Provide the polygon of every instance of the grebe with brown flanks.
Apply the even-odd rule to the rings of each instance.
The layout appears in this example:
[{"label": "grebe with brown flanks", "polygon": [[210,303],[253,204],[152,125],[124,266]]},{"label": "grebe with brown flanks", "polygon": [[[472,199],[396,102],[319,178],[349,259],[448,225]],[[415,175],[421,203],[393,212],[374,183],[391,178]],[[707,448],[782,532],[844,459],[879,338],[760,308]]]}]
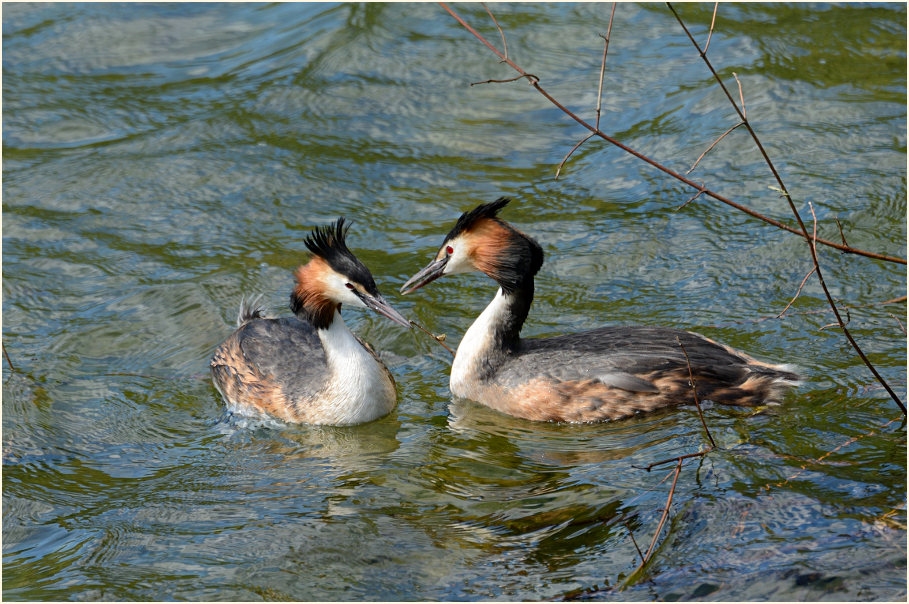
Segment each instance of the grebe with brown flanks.
[{"label": "grebe with brown flanks", "polygon": [[388,304],[379,292],[370,272],[346,246],[345,239],[349,226],[342,217],[330,226],[317,228],[303,241],[313,255],[310,261],[295,271],[296,285],[289,298],[294,317],[266,318],[254,304],[241,303],[237,329],[215,352],[210,364],[214,384],[232,411],[266,413],[288,422],[331,425],[351,425],[372,421],[389,413],[396,405],[396,388],[392,375],[373,350],[348,329],[340,313],[342,304],[370,309],[400,325],[410,327],[410,322]]},{"label": "grebe with brown flanks", "polygon": [[482,271],[500,285],[495,297],[464,334],[451,367],[450,390],[454,396],[470,399],[512,416],[541,421],[590,422],[621,419],[637,414],[693,401],[688,366],[693,374],[699,399],[730,405],[749,406],[778,403],[787,389],[798,384],[800,378],[789,366],[768,364],[698,334],[679,329],[645,326],[610,326],[579,333],[545,338],[520,338],[520,333],[534,297],[534,277],[543,263],[543,251],[536,241],[496,216],[510,199],[502,198],[462,214],[444,240],[434,260],[405,283],[400,293],[408,294],[447,274]]}]

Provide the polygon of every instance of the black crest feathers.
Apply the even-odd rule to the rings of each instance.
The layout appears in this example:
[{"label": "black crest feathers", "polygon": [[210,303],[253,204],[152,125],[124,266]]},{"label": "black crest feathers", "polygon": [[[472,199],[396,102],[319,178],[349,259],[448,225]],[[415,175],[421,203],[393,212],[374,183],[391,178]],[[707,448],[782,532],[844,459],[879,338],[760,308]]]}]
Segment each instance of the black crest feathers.
[{"label": "black crest feathers", "polygon": [[333,270],[350,280],[359,283],[369,292],[374,295],[378,293],[373,277],[368,269],[347,247],[345,240],[350,225],[342,216],[333,224],[315,228],[311,234],[304,240],[306,247],[315,255],[326,261]]},{"label": "black crest feathers", "polygon": [[351,225],[342,216],[335,223],[326,226],[316,227],[311,234],[304,239],[305,246],[314,254],[321,257],[330,263],[333,256],[342,255],[352,256],[353,255],[347,247],[345,240],[348,231]]},{"label": "black crest feathers", "polygon": [[501,197],[493,202],[480,205],[470,211],[463,213],[447,236],[443,245],[477,226],[478,221],[492,220],[500,227],[499,236],[495,238],[495,250],[491,253],[487,252],[476,255],[483,260],[476,267],[495,280],[507,293],[532,284],[533,277],[542,266],[544,258],[542,249],[534,239],[498,217],[498,212],[509,203],[510,199],[506,197]]},{"label": "black crest feathers", "polygon": [[451,240],[470,228],[476,221],[482,218],[496,218],[499,211],[507,205],[511,200],[506,197],[501,197],[492,202],[482,204],[471,210],[461,215],[452,229],[446,237],[445,241]]}]

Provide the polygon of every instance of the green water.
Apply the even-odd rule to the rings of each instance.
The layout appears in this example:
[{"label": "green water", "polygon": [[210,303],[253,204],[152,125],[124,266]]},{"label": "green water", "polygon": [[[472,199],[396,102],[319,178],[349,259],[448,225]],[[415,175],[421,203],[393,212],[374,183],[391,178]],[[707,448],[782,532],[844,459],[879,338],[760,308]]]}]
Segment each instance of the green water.
[{"label": "green water", "polygon": [[[836,329],[817,281],[810,278],[785,319],[776,319],[812,267],[805,242],[703,197],[677,211],[693,191],[612,146],[592,140],[575,152],[557,181],[554,170],[585,132],[523,81],[471,86],[471,82],[515,76],[437,4],[3,4],[3,343],[13,367],[3,362],[3,598],[9,600],[517,600],[525,599],[904,600],[906,596],[906,444],[904,416]],[[439,346],[376,316],[347,309],[345,321],[379,350],[398,382],[398,409],[377,423],[345,429],[264,424],[227,416],[206,372],[211,352],[230,333],[241,296],[260,292],[272,313],[286,313],[292,270],[307,258],[302,240],[311,228],[344,215],[354,223],[348,240],[393,305],[454,344],[495,292],[482,275],[449,277],[403,299],[396,291],[434,252],[460,212],[504,194],[514,199],[502,215],[539,240],[547,256],[525,335],[550,335],[619,322],[690,328],[770,360],[798,365],[807,380],[781,407],[757,412],[707,406],[704,417],[720,448],[684,464],[655,554],[641,575],[629,580],[656,529],[669,491],[672,466],[641,467],[706,447],[700,420],[691,406],[608,425],[531,424],[449,397],[449,354]],[[749,117],[810,227],[812,202],[821,236],[838,241],[837,217],[851,246],[906,257],[906,9],[904,4],[806,5],[721,5],[708,55],[733,92],[739,75]],[[737,118],[665,4],[617,6],[605,73],[601,128],[681,173]],[[507,37],[509,55],[568,107],[592,122],[609,4],[490,4]],[[850,309],[849,329],[900,399],[906,401],[906,303],[878,304],[906,293],[906,266],[819,249],[830,293]],[[791,214],[743,127],[705,158],[690,177],[760,212],[791,223]],[[703,45],[713,5],[681,5],[679,11]],[[496,45],[501,39],[481,4],[453,6]]]}]

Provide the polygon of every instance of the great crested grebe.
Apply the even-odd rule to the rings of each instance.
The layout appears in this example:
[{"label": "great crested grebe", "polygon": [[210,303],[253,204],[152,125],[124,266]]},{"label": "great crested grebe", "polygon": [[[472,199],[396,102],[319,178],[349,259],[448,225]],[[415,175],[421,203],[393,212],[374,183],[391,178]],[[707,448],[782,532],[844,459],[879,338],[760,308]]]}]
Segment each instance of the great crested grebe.
[{"label": "great crested grebe", "polygon": [[214,384],[232,410],[264,412],[288,422],[333,425],[352,425],[370,421],[388,414],[396,404],[395,383],[390,373],[371,348],[349,331],[340,313],[342,303],[370,309],[400,325],[410,327],[410,322],[390,306],[379,293],[371,273],[346,246],[345,237],[349,227],[341,217],[332,226],[316,228],[304,242],[313,255],[311,261],[295,270],[296,286],[290,296],[290,307],[296,317],[265,318],[255,305],[241,303],[237,329],[215,352],[210,364]]},{"label": "great crested grebe", "polygon": [[788,387],[796,385],[799,378],[788,366],[767,364],[703,336],[678,329],[643,326],[616,326],[556,337],[521,339],[519,333],[529,311],[534,293],[534,276],[543,264],[543,251],[537,242],[496,216],[510,199],[502,198],[462,214],[443,242],[434,260],[405,283],[400,292],[406,295],[446,274],[481,271],[499,284],[497,295],[469,328],[458,346],[451,370],[450,391],[454,396],[470,399],[510,415],[531,420],[569,422],[590,422],[621,419],[639,413],[692,401],[689,362],[699,398],[725,404],[747,406],[778,402]]}]

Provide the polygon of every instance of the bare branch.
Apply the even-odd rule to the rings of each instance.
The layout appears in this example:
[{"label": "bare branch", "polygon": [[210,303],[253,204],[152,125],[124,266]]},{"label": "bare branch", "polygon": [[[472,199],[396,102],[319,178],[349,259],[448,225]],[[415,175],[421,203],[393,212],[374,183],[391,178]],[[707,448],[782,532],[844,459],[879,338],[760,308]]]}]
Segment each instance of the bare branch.
[{"label": "bare branch", "polygon": [[838,227],[841,238],[842,241],[844,245],[848,245],[844,234],[842,226],[837,216],[835,216],[834,219]]},{"label": "bare branch", "polygon": [[[818,267],[814,266],[811,270],[803,279],[797,290],[796,294],[792,299],[780,313],[777,318],[781,318],[798,297],[809,277],[817,271]],[[812,216],[814,217],[813,228],[812,248],[816,251],[817,225],[817,219],[813,207],[809,201],[809,207],[811,208]]]},{"label": "bare branch", "polygon": [[650,557],[654,549],[660,533],[668,515],[670,510],[677,482],[682,466],[682,460],[679,458],[675,471],[673,480],[667,499],[666,505],[653,537],[652,541],[644,557],[645,559],[641,566],[643,566]]},{"label": "bare branch", "polygon": [[507,43],[505,35],[503,31],[495,17],[486,4],[487,3],[482,3],[483,7],[488,13],[500,34],[502,41],[503,47],[503,51],[506,58],[508,55]]},{"label": "bare branch", "polygon": [[852,306],[851,308],[860,308],[873,306],[890,304],[904,302],[908,301],[906,295],[884,301],[870,304]]},{"label": "bare branch", "polygon": [[[858,309],[906,302],[907,296],[901,296],[889,300],[858,305],[849,305],[841,306],[844,312],[850,309]],[[828,313],[832,310],[828,307],[823,309],[802,311],[790,313],[787,317],[806,315],[814,315]],[[772,319],[784,318],[778,315],[766,316],[746,321],[735,321],[738,323],[758,323]]]},{"label": "bare branch", "polygon": [[718,7],[718,2],[715,2],[713,14],[709,31],[707,40],[702,53],[706,54],[711,40],[714,29],[715,23]]},{"label": "bare branch", "polygon": [[689,356],[679,337],[676,337],[677,341],[685,356],[688,369],[692,392],[695,404],[702,424],[712,448],[716,448],[716,444],[706,424],[697,394],[697,386],[694,378]]},{"label": "bare branch", "polygon": [[802,290],[808,279],[811,275],[815,273],[816,270],[813,266],[812,269],[806,274],[798,288],[796,294],[784,308],[775,318],[782,318],[785,313],[799,296]]},{"label": "bare branch", "polygon": [[743,121],[747,120],[746,114],[746,110],[741,83],[736,73],[732,72],[733,75],[738,85],[739,94],[740,98],[741,106],[741,113]]},{"label": "bare branch", "polygon": [[652,468],[669,463],[690,458],[701,457],[707,454],[712,449],[706,449],[706,450],[674,457],[651,463],[647,466],[631,466],[640,469],[650,472]]},{"label": "bare branch", "polygon": [[[561,111],[580,125],[602,139],[645,162],[657,169],[695,189],[702,189],[696,183],[624,144],[583,120],[547,92],[539,83],[539,79],[534,76],[529,82],[535,89]],[[804,232],[754,211],[723,196],[709,189],[704,188],[703,193],[746,214],[793,234],[807,238]],[[525,76],[530,76],[522,68],[506,57],[471,26],[467,23],[445,3],[439,4],[468,31],[517,72]],[[817,243],[844,251],[844,252],[906,265],[906,259],[854,248],[819,238]]]},{"label": "bare branch", "polygon": [[748,122],[744,114],[744,101],[741,109],[736,105],[734,100],[713,66],[671,4],[666,3],[692,43],[698,51],[701,57],[743,122],[764,160],[777,182],[799,226],[802,235],[809,244],[810,252],[818,279],[839,326],[850,344],[877,380],[881,384],[905,415],[907,411],[906,407],[901,400],[872,364],[851,334],[841,316],[825,282],[817,254],[816,245],[819,241],[816,237],[809,237],[806,226],[776,168],[763,146],[759,138]]},{"label": "bare branch", "polygon": [[[595,129],[598,130],[600,121],[602,101],[602,93],[606,61],[612,25],[615,12],[616,4],[614,1],[606,35],[602,36],[604,40],[604,46],[599,77],[597,99]],[[569,151],[560,163],[556,171],[555,178],[557,181],[565,164],[574,152],[589,139],[594,136],[594,132],[590,132]]]},{"label": "bare branch", "polygon": [[524,78],[528,78],[533,82],[534,80],[539,81],[538,77],[532,74],[523,74],[514,78],[506,79],[490,79],[483,81],[470,83],[470,87],[477,85],[492,83],[506,83],[516,81]]},{"label": "bare branch", "polygon": [[646,563],[644,555],[636,541],[633,533],[626,520],[624,524],[634,545],[641,560],[642,564]]},{"label": "bare branch", "polygon": [[585,142],[595,135],[593,133],[589,133],[588,135],[573,146],[573,147],[563,159],[560,163],[556,170],[555,179],[558,180],[560,174],[562,169],[567,161],[574,152],[576,150]]},{"label": "bare branch", "polygon": [[0,346],[2,346],[2,352],[5,359],[11,370],[15,372],[17,370],[16,369],[12,363],[10,358],[5,347],[5,343],[0,343]]},{"label": "bare branch", "polygon": [[695,200],[701,195],[706,192],[706,191],[702,183],[701,187],[696,194],[691,197],[685,202],[681,205],[674,210],[677,212],[681,210],[689,204]]},{"label": "bare branch", "polygon": [[726,136],[736,129],[744,124],[744,122],[740,122],[726,130],[723,134],[714,141],[697,159],[690,169],[686,173],[686,175],[691,173],[697,166],[702,159]]},{"label": "bare branch", "polygon": [[902,417],[897,417],[889,421],[875,429],[861,435],[852,437],[819,457],[801,465],[798,471],[781,481],[773,483],[768,483],[758,489],[758,491],[768,490],[772,487],[781,487],[798,477],[805,472],[810,464],[821,464],[826,458],[844,448],[862,439],[874,436],[886,428],[890,425],[903,419]]},{"label": "bare branch", "polygon": [[606,34],[604,38],[604,47],[600,70],[598,88],[595,127],[598,131],[600,122],[602,97],[602,93],[604,77],[606,60],[613,22],[617,3],[613,2],[612,8]]},{"label": "bare branch", "polygon": [[909,335],[906,329],[903,325],[901,321],[896,316],[891,313],[888,313],[897,323],[901,331],[902,331],[904,335]]}]

